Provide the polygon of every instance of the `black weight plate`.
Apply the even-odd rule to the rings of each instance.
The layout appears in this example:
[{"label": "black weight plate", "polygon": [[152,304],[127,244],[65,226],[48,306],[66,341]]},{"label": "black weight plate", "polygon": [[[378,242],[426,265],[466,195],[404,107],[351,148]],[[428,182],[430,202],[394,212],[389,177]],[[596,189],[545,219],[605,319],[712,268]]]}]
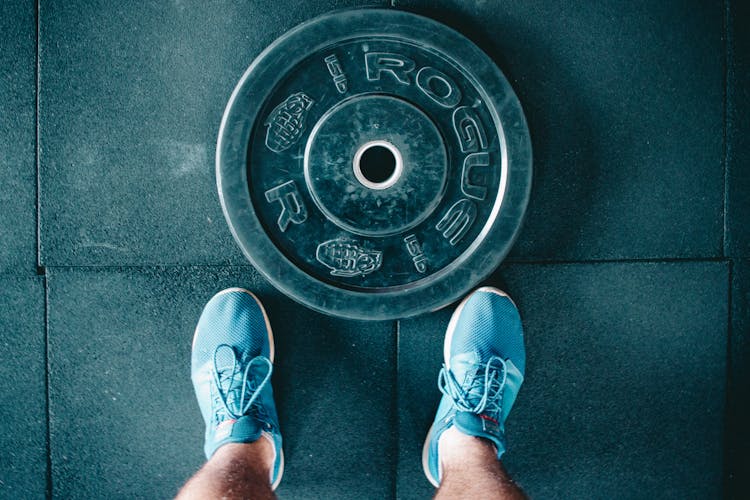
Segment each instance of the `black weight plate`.
[{"label": "black weight plate", "polygon": [[509,251],[518,232],[529,197],[531,182],[531,144],[522,108],[506,79],[488,56],[460,34],[433,20],[397,10],[358,9],[331,13],[302,24],[275,41],[248,68],[231,97],[222,121],[217,148],[217,182],[224,212],[234,236],[250,261],[279,289],[300,302],[323,312],[359,319],[388,319],[415,315],[441,307],[461,297],[493,271]]}]

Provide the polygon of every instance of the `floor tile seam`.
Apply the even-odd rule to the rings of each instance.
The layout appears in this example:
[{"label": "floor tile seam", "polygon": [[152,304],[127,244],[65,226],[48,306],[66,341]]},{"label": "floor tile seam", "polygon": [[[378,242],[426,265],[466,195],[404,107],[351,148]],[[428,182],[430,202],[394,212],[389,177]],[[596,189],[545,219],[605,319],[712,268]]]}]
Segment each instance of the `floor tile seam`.
[{"label": "floor tile seam", "polygon": [[38,272],[31,269],[25,269],[20,271],[8,270],[2,269],[4,270],[0,270],[0,278],[28,278],[32,279],[37,278],[44,275]]},{"label": "floor tile seam", "polygon": [[723,220],[722,249],[724,256],[729,254],[728,228],[729,218],[728,209],[730,208],[729,199],[729,148],[728,141],[729,115],[728,110],[729,88],[729,80],[730,52],[732,47],[730,23],[730,11],[729,0],[723,0],[724,14],[722,18],[723,26],[724,63],[723,80],[723,111],[722,148],[722,164],[724,183],[723,212],[722,210]]},{"label": "floor tile seam", "polygon": [[507,260],[503,261],[502,265],[567,265],[590,264],[637,264],[641,263],[646,264],[677,263],[692,263],[727,262],[731,258],[724,256],[718,256],[714,257],[695,257],[677,258],[669,257],[663,258],[659,257],[655,258],[626,258],[604,259],[561,259],[557,260],[553,259],[545,260]]},{"label": "floor tile seam", "polygon": [[44,304],[43,308],[44,320],[44,349],[45,383],[45,405],[46,427],[45,432],[46,465],[45,484],[46,496],[48,499],[52,498],[53,488],[52,478],[51,433],[50,377],[49,338],[49,288],[47,279],[43,276],[44,288]]},{"label": "floor tile seam", "polygon": [[745,262],[750,261],[750,253],[738,252],[737,253],[733,252],[729,252],[725,259],[733,261],[734,263]]},{"label": "floor tile seam", "polygon": [[723,443],[723,464],[722,479],[723,497],[727,497],[731,490],[733,470],[731,460],[734,451],[729,432],[733,427],[734,422],[731,410],[733,386],[732,373],[733,366],[732,359],[732,325],[733,313],[732,308],[734,268],[734,263],[731,259],[728,266],[727,309],[726,348],[725,387],[725,408],[722,445]]},{"label": "floor tile seam", "polygon": [[80,270],[93,271],[100,270],[104,271],[119,270],[137,270],[141,269],[145,270],[156,269],[208,269],[242,269],[255,270],[255,267],[249,264],[150,264],[128,265],[109,264],[105,265],[47,265],[42,268],[46,271],[53,270],[53,271],[64,270]]},{"label": "floor tile seam", "polygon": [[722,443],[722,459],[724,462],[722,466],[722,478],[721,482],[722,490],[722,497],[726,497],[730,490],[732,469],[730,459],[732,455],[732,444],[729,438],[732,423],[733,423],[730,413],[732,397],[732,327],[732,294],[733,262],[730,260],[727,275],[727,300],[726,359],[724,390],[724,425]]},{"label": "floor tile seam", "polygon": [[[605,259],[555,260],[530,260],[526,261],[506,260],[500,265],[584,265],[607,264],[632,264],[691,263],[728,262],[733,257],[700,257],[696,258],[655,258]],[[226,268],[249,269],[257,269],[251,264],[186,264],[107,264],[101,265],[57,264],[41,267],[42,270],[115,270],[148,269],[221,269]],[[0,272],[0,276],[6,273]]]},{"label": "floor tile seam", "polygon": [[35,149],[34,158],[36,174],[35,187],[35,215],[36,265],[38,269],[41,265],[41,194],[40,143],[40,73],[40,0],[36,0],[35,5],[36,37],[35,93],[35,116],[34,120],[35,138]]},{"label": "floor tile seam", "polygon": [[393,409],[392,416],[392,431],[395,456],[392,462],[393,466],[392,471],[392,492],[393,498],[398,498],[398,476],[401,458],[400,441],[400,399],[400,370],[401,364],[400,357],[401,347],[400,342],[401,322],[398,318],[395,322],[395,370],[393,382],[394,389],[392,405]]}]

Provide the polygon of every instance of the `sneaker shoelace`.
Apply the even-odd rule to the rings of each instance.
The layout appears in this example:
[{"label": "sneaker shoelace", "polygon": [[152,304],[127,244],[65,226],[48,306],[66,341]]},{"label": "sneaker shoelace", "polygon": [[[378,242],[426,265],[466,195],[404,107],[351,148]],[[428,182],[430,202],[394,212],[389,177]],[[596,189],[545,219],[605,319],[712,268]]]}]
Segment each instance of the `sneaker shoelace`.
[{"label": "sneaker shoelace", "polygon": [[[271,361],[263,356],[258,356],[251,359],[243,370],[239,364],[235,350],[227,344],[220,344],[215,350],[213,356],[213,375],[217,390],[216,402],[222,407],[231,418],[237,419],[248,414],[251,409],[260,419],[264,420],[265,413],[261,405],[255,404],[262,390],[270,379],[273,367]],[[232,354],[233,366],[219,369],[217,361],[217,355],[221,349],[229,349]],[[256,386],[252,376],[253,367],[266,365],[267,373]],[[230,396],[232,392],[236,393],[234,399],[230,402]],[[240,394],[239,400],[235,399],[238,390]],[[231,406],[239,410],[235,413]]]},{"label": "sneaker shoelace", "polygon": [[507,371],[506,362],[498,356],[493,356],[485,363],[475,364],[470,370],[473,374],[468,381],[463,384],[459,383],[452,372],[443,365],[438,378],[438,386],[441,392],[452,399],[455,407],[460,411],[482,414],[486,412],[498,417],[502,409],[502,394],[507,378]]}]

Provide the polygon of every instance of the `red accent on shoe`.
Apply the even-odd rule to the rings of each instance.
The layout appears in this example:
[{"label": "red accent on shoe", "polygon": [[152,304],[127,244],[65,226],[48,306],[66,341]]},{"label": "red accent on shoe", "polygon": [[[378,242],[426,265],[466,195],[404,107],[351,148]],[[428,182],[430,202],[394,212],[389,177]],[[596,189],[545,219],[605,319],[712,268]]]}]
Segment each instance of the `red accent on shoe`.
[{"label": "red accent on shoe", "polygon": [[483,414],[479,414],[479,417],[485,420],[487,420],[499,425],[499,422],[495,419]]}]

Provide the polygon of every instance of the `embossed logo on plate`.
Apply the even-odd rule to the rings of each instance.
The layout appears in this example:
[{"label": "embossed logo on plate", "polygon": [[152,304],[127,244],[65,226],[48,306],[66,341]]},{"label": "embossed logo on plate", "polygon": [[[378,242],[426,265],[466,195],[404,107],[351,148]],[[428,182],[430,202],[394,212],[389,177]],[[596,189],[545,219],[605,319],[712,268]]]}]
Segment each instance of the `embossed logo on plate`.
[{"label": "embossed logo on plate", "polygon": [[307,209],[298,190],[294,181],[288,181],[284,183],[266,191],[265,194],[266,199],[270,204],[278,201],[281,205],[281,211],[277,223],[279,228],[282,232],[286,231],[290,223],[301,224],[307,220]]},{"label": "embossed logo on plate", "polygon": [[338,92],[342,94],[346,93],[348,88],[347,82],[347,78],[338,59],[335,54],[331,54],[324,59],[329,73],[332,78]]},{"label": "embossed logo on plate", "polygon": [[404,238],[407,250],[413,261],[414,265],[418,272],[425,273],[427,269],[427,259],[424,253],[421,245],[414,234],[410,234]]},{"label": "embossed logo on plate", "polygon": [[290,96],[273,109],[264,124],[267,128],[265,145],[272,151],[278,153],[285,151],[298,142],[306,126],[306,116],[315,101],[301,91]]},{"label": "embossed logo on plate", "polygon": [[477,216],[477,212],[476,205],[470,200],[466,199],[462,199],[452,205],[435,227],[449,241],[450,245],[455,246],[464,236],[469,231]]},{"label": "embossed logo on plate", "polygon": [[340,238],[327,241],[318,245],[316,252],[316,259],[331,270],[330,275],[345,277],[364,276],[378,270],[382,264],[382,252],[375,250],[368,250],[346,239]]}]

